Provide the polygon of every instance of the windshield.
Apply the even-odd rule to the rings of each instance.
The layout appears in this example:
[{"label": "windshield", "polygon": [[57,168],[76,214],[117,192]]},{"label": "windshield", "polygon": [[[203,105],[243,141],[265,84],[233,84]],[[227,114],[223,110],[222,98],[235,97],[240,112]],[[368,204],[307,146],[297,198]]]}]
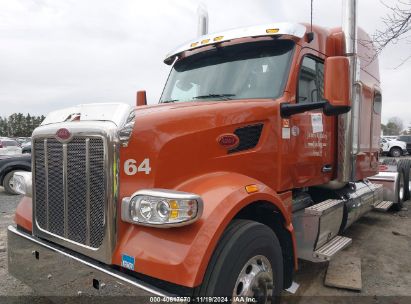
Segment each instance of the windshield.
[{"label": "windshield", "polygon": [[247,43],[219,48],[193,55],[179,61],[174,65],[159,102],[165,103],[170,102],[180,102],[204,100],[218,100],[264,98],[276,98],[282,95],[288,74],[294,43],[290,40],[279,40],[275,41],[266,41]]}]

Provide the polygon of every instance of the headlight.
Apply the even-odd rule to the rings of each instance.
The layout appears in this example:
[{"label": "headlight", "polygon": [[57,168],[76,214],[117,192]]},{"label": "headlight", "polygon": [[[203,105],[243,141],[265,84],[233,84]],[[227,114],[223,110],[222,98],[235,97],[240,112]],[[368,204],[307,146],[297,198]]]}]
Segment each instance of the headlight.
[{"label": "headlight", "polygon": [[187,225],[195,221],[201,216],[203,209],[203,201],[199,196],[194,194],[160,189],[153,189],[151,190],[142,190],[135,193],[130,197],[123,198],[122,203],[122,211],[121,209],[122,220],[131,223],[164,228]]},{"label": "headlight", "polygon": [[135,118],[135,114],[134,109],[129,115],[126,122],[122,128],[118,131],[119,138],[121,143],[124,147],[127,147],[128,146],[128,142],[131,136],[134,126]]},{"label": "headlight", "polygon": [[19,172],[15,172],[13,175],[13,185],[12,187],[17,193],[25,195],[29,197],[32,197],[32,172],[20,171]]}]

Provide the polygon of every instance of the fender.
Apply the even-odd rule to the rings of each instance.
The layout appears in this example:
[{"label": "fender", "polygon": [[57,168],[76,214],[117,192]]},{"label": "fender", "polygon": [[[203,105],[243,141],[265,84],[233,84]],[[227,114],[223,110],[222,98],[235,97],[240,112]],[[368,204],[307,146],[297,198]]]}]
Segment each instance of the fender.
[{"label": "fender", "polygon": [[[279,209],[285,220],[285,227],[291,234],[295,245],[294,233],[288,207],[278,194],[267,186],[256,180],[240,174],[225,172],[214,172],[191,179],[176,187],[176,190],[194,193],[200,195],[204,202],[204,209],[202,217],[196,222],[188,226],[165,229],[154,228],[130,224],[119,233],[119,242],[112,260],[113,264],[121,265],[121,257],[123,253],[135,257],[135,271],[152,277],[188,287],[195,287],[201,284],[209,261],[219,239],[224,230],[236,214],[244,207],[256,201],[263,201],[270,202]],[[244,187],[251,184],[256,184],[260,191],[248,195]]]}]

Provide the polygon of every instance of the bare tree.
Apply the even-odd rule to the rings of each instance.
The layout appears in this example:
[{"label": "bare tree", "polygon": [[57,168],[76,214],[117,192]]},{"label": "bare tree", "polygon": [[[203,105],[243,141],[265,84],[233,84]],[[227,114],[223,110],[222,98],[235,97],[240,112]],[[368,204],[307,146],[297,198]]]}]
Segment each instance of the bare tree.
[{"label": "bare tree", "polygon": [[[396,3],[393,5],[389,5],[382,1],[380,2],[388,9],[388,13],[382,19],[384,26],[382,30],[378,30],[374,33],[372,37],[377,54],[378,54],[386,47],[390,44],[395,44],[402,40],[406,40],[407,42],[411,42],[409,33],[411,30],[411,0],[396,0]],[[411,59],[411,55],[404,59],[398,67],[408,60]]]},{"label": "bare tree", "polygon": [[391,117],[388,121],[387,125],[382,128],[383,130],[383,134],[386,135],[400,135],[404,127],[403,125],[403,121],[398,117]]}]

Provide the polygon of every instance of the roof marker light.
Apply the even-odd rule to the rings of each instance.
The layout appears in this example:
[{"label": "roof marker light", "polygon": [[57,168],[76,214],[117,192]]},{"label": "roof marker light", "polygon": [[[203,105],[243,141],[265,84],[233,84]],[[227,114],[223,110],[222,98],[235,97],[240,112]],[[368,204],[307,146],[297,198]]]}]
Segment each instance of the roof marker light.
[{"label": "roof marker light", "polygon": [[206,44],[210,42],[210,39],[205,39],[201,41],[201,44]]},{"label": "roof marker light", "polygon": [[278,28],[274,28],[272,29],[268,29],[267,28],[266,33],[270,34],[274,34],[279,32],[279,29]]},{"label": "roof marker light", "polygon": [[191,43],[190,47],[194,48],[195,47],[200,43],[196,42],[193,42],[195,43]]},{"label": "roof marker light", "polygon": [[225,37],[223,36],[218,36],[214,38],[213,41],[216,42],[220,41]]}]

